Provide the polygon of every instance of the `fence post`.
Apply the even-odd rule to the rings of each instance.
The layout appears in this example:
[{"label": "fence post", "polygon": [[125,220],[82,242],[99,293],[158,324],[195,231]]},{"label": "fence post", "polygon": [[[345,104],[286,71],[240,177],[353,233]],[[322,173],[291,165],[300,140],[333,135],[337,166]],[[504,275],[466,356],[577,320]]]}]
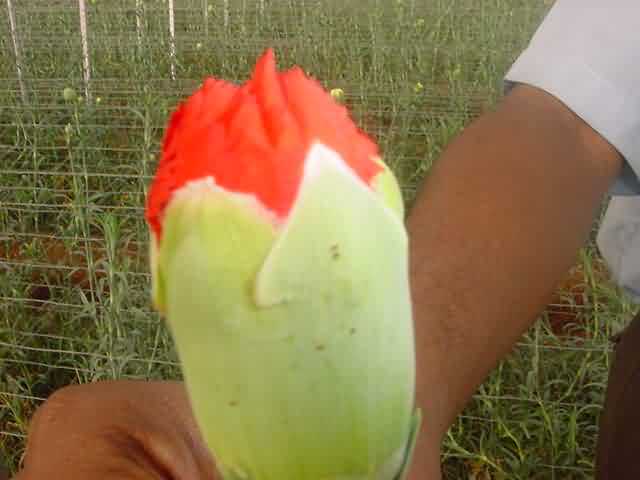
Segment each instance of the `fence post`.
[{"label": "fence post", "polygon": [[136,0],[136,24],[137,44],[139,52],[143,51],[142,50],[142,8],[143,10],[142,0]]},{"label": "fence post", "polygon": [[12,0],[7,0],[7,5],[12,41],[14,49],[15,61],[18,81],[22,100],[25,105],[27,102],[27,93],[23,76],[23,66],[21,52],[21,48],[16,25],[15,13]]},{"label": "fence post", "polygon": [[204,29],[205,37],[208,38],[209,34],[209,23],[208,0],[203,0],[203,9]]},{"label": "fence post", "polygon": [[225,29],[229,26],[230,13],[229,10],[229,1],[227,0],[223,0],[223,22]]},{"label": "fence post", "polygon": [[170,72],[171,78],[174,82],[176,79],[176,53],[175,30],[175,19],[174,0],[168,0],[169,16],[169,23],[170,43],[169,47],[170,65]]},{"label": "fence post", "polygon": [[87,13],[85,0],[78,0],[80,23],[80,28],[83,58],[83,76],[85,92],[85,97],[87,102],[91,102],[90,81],[91,81],[90,60],[88,43],[87,20]]}]

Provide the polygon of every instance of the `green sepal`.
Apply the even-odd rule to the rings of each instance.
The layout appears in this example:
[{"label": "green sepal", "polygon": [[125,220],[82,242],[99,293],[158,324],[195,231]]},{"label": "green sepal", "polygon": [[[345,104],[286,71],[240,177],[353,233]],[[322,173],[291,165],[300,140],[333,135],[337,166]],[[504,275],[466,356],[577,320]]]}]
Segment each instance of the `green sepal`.
[{"label": "green sepal", "polygon": [[408,476],[412,462],[416,444],[422,422],[422,413],[420,409],[416,409],[412,418],[411,426],[407,446],[405,458],[404,462],[395,480],[405,480]]},{"label": "green sepal", "polygon": [[372,184],[373,188],[382,196],[385,202],[393,211],[397,213],[399,218],[404,219],[405,212],[404,201],[400,187],[396,177],[386,163],[381,158],[377,157],[373,159],[377,164],[381,166],[383,170],[374,177]]},{"label": "green sepal", "polygon": [[408,242],[401,216],[346,167],[336,153],[319,146],[308,155],[315,158],[315,168],[305,172],[298,199],[284,225],[275,225],[265,212],[242,196],[205,183],[177,196],[167,210],[156,275],[162,275],[167,317],[175,340],[194,414],[226,480],[391,480],[406,461],[406,448],[412,423],[414,382],[414,346],[408,278]]}]

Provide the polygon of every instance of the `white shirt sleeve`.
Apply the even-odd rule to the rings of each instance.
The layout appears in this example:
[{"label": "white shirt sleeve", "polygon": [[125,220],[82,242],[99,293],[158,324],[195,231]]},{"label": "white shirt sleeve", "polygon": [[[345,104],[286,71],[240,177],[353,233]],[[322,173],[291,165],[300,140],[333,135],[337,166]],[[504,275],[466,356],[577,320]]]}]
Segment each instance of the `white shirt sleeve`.
[{"label": "white shirt sleeve", "polygon": [[640,88],[640,0],[557,0],[534,35],[529,45],[512,66],[506,76],[507,88],[516,83],[524,83],[543,89],[560,100],[618,149],[627,162],[622,175],[611,193],[618,194],[640,194]]},{"label": "white shirt sleeve", "polygon": [[635,303],[640,303],[640,196],[621,196],[613,197],[609,205],[605,216],[600,226],[597,239],[598,247],[613,278],[630,296]]},{"label": "white shirt sleeve", "polygon": [[614,146],[626,160],[621,176],[612,188],[612,198],[598,235],[598,245],[614,279],[640,304],[640,164],[640,0],[557,0],[533,37],[529,45],[512,66],[505,78],[507,89],[516,83],[528,84],[542,89],[559,99]]}]

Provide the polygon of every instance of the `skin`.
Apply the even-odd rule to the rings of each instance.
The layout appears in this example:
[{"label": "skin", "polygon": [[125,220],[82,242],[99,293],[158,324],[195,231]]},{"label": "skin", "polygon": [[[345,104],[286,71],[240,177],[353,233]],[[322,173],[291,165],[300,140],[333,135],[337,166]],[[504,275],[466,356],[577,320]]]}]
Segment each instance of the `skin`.
[{"label": "skin", "polygon": [[504,100],[496,111],[482,116],[449,145],[426,181],[409,217],[411,248],[411,277],[415,316],[417,356],[417,401],[425,413],[425,425],[417,446],[410,480],[440,478],[440,445],[447,430],[486,377],[511,350],[549,302],[556,287],[576,260],[577,251],[585,244],[601,201],[622,168],[622,158],[610,144],[554,97],[533,87],[517,86]]},{"label": "skin", "polygon": [[221,480],[215,469],[213,461],[202,440],[194,420],[183,384],[178,382],[114,381],[67,387],[56,392],[38,409],[30,425],[23,470],[13,480],[37,480],[53,478],[64,478],[68,480],[106,479],[139,480]]},{"label": "skin", "polygon": [[[424,412],[423,429],[419,437],[409,480],[440,479],[440,448],[445,433],[484,379],[507,354],[548,303],[556,287],[573,263],[589,232],[600,202],[622,167],[620,153],[554,97],[532,87],[518,86],[501,102],[496,111],[481,116],[461,133],[448,147],[431,172],[408,218],[411,245],[411,277],[415,316],[417,359],[417,402]],[[144,479],[219,479],[197,431],[181,383],[110,382],[60,389],[38,411],[31,424],[24,469],[17,480],[49,478]]]}]

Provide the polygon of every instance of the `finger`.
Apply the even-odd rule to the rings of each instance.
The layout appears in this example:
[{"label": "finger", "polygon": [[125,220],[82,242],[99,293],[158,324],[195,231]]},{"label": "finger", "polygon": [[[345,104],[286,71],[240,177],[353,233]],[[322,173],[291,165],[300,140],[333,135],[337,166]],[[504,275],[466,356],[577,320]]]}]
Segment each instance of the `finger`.
[{"label": "finger", "polygon": [[182,383],[173,382],[153,382],[115,381],[68,387],[56,392],[38,409],[30,425],[23,471],[18,480],[32,480],[44,478],[65,478],[71,480],[91,478],[98,480],[114,478],[137,480],[166,479],[176,480],[187,479],[218,479],[212,459],[201,437],[192,415],[188,399]]}]

